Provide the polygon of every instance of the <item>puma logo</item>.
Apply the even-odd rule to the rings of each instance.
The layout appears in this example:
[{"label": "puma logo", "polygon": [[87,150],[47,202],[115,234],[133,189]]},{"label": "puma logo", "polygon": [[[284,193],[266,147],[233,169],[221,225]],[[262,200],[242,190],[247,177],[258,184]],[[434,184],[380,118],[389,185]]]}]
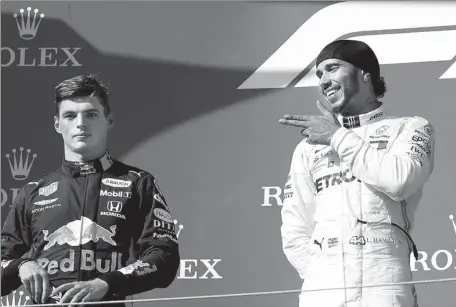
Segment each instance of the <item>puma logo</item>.
[{"label": "puma logo", "polygon": [[314,240],[314,244],[318,245],[319,247],[320,245],[320,250],[322,250],[322,246],[324,239],[323,237],[321,241],[321,242],[316,241],[318,240]]}]

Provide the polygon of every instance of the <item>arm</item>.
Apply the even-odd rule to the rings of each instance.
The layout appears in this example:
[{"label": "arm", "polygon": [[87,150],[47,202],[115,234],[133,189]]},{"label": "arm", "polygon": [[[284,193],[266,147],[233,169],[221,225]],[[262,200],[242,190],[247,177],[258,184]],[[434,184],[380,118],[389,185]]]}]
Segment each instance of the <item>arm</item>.
[{"label": "arm", "polygon": [[31,233],[25,207],[26,198],[25,193],[25,188],[22,188],[19,192],[14,201],[12,208],[8,214],[1,235],[1,296],[7,295],[11,292],[19,287],[22,283],[19,274],[19,269],[20,265],[33,259],[25,258],[20,258],[30,250],[31,242]]},{"label": "arm", "polygon": [[109,287],[108,293],[111,294],[125,296],[139,293],[151,290],[157,288],[165,288],[169,286],[176,276],[180,261],[178,246],[174,222],[170,214],[164,198],[157,186],[155,179],[149,173],[141,178],[138,187],[138,192],[140,196],[140,209],[139,214],[144,218],[144,222],[140,236],[135,244],[134,249],[137,253],[136,261],[130,265],[114,272],[107,273],[98,277],[108,283]]},{"label": "arm", "polygon": [[423,118],[415,117],[409,119],[403,126],[396,137],[391,143],[390,148],[386,150],[378,150],[365,141],[355,133],[342,127],[332,136],[331,145],[338,153],[341,161],[348,163],[355,177],[367,184],[384,193],[396,201],[404,200],[419,190],[429,178],[434,166],[434,133],[431,124]]},{"label": "arm", "polygon": [[281,209],[282,223],[281,230],[283,250],[288,260],[297,271],[302,280],[304,279],[310,256],[309,242],[311,238],[314,228],[314,212],[315,210],[313,182],[307,168],[307,159],[299,148],[299,144],[293,155],[289,175],[284,190],[284,198],[282,210]]}]

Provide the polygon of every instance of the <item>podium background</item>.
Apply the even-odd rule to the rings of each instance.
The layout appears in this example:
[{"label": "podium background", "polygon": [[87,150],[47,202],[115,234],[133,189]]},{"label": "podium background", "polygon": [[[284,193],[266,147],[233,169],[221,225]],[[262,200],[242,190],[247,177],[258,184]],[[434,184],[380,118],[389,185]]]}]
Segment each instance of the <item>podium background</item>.
[{"label": "podium background", "polygon": [[[2,2],[1,63],[10,63],[10,49],[16,54],[10,66],[2,66],[1,101],[1,221],[3,225],[16,191],[26,183],[58,166],[63,156],[61,138],[53,129],[53,88],[62,80],[76,75],[97,72],[112,89],[111,102],[116,122],[109,139],[109,149],[116,158],[149,171],[157,177],[174,216],[183,227],[179,237],[182,262],[176,281],[168,288],[142,293],[134,298],[176,297],[300,289],[302,283],[282,252],[280,236],[280,194],[288,172],[292,151],[301,138],[299,130],[279,125],[276,120],[286,114],[318,114],[315,102],[320,97],[314,86],[295,86],[298,80],[272,88],[239,89],[241,85],[307,21],[338,5],[330,2],[273,3],[145,2],[14,2]],[[388,88],[384,101],[388,112],[400,116],[423,116],[434,124],[436,139],[435,169],[417,212],[412,235],[424,260],[414,266],[414,280],[456,277],[455,227],[448,216],[456,213],[453,196],[456,170],[454,154],[455,79],[438,79],[453,64],[456,51],[452,42],[448,40],[449,59],[409,63],[384,64],[381,68]],[[262,306],[298,306],[298,296],[291,294],[153,303],[157,306]],[[443,306],[456,300],[454,283],[417,285],[420,306]],[[28,40],[21,39],[13,14],[30,5],[44,15],[35,38]],[[25,181],[13,178],[6,154],[21,147],[37,155]],[[341,26],[335,20],[325,19],[326,23],[317,23],[312,35],[302,42],[303,54],[315,44],[324,42],[324,32]],[[57,54],[41,66],[40,48],[57,48]],[[67,58],[62,48],[73,51],[77,62],[67,61],[68,66],[61,66]],[[344,37],[364,37],[365,32],[343,32]],[[313,65],[309,63],[295,63],[294,68],[301,71]],[[24,48],[26,56],[21,66],[19,48]],[[440,4],[453,11],[456,2]],[[384,33],[382,29],[367,33],[374,36]],[[279,68],[270,75],[288,74]],[[368,10],[370,4],[355,1]],[[443,29],[454,30],[456,23]],[[428,19],[437,18],[430,11]],[[213,272],[204,264],[213,265]],[[55,61],[58,66],[46,66]],[[136,303],[138,307],[149,303]],[[393,50],[398,46],[388,45]]]}]

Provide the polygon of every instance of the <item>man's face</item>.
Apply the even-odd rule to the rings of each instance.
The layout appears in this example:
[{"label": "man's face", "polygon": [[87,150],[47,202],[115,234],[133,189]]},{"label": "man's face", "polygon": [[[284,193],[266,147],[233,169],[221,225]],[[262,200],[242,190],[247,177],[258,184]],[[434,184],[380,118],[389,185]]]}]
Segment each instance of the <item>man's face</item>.
[{"label": "man's face", "polygon": [[326,98],[330,105],[333,113],[341,113],[350,103],[359,92],[360,88],[360,76],[362,75],[358,69],[350,63],[336,59],[328,59],[321,62],[317,67],[316,75],[320,80],[319,84],[322,95]]},{"label": "man's face", "polygon": [[65,145],[71,151],[81,154],[86,154],[97,153],[106,150],[107,133],[112,124],[110,117],[107,118],[104,113],[104,109],[98,97],[83,97],[65,100],[61,102],[58,116],[55,116],[54,121],[56,131],[61,134]]}]

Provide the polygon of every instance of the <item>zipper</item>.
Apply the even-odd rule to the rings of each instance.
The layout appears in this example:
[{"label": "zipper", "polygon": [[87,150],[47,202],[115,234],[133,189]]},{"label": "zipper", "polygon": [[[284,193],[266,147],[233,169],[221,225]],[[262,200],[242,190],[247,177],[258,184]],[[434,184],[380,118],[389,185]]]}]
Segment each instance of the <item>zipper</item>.
[{"label": "zipper", "polygon": [[78,281],[81,281],[81,271],[82,251],[82,242],[83,228],[83,224],[84,220],[83,219],[85,206],[86,202],[88,185],[89,176],[87,175],[86,175],[84,191],[83,197],[83,203],[81,209],[81,214],[80,218],[81,222],[80,236],[79,249],[78,270]]}]

